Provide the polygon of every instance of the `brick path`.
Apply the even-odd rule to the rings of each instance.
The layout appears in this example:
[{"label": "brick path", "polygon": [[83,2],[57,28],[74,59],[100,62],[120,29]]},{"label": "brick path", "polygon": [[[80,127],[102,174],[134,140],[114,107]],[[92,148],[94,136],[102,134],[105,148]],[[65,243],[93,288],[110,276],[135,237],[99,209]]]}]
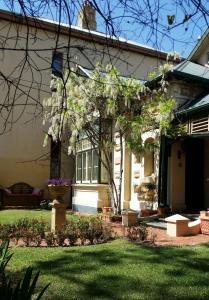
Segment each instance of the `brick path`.
[{"label": "brick path", "polygon": [[199,234],[194,236],[178,237],[171,237],[166,234],[166,230],[163,230],[155,228],[148,228],[149,232],[149,236],[156,235],[155,244],[158,245],[163,246],[172,245],[176,246],[187,245],[193,245],[205,243],[209,243],[209,235],[207,235]]},{"label": "brick path", "polygon": [[[207,235],[199,234],[194,236],[178,237],[171,237],[166,234],[166,230],[155,228],[148,227],[148,240],[153,241],[154,241],[155,245],[162,246],[166,246],[171,245],[175,246],[190,245],[195,245],[205,243],[209,243],[209,235]],[[127,236],[127,229],[129,229],[124,227],[119,223],[111,223],[112,231],[118,236]]]}]

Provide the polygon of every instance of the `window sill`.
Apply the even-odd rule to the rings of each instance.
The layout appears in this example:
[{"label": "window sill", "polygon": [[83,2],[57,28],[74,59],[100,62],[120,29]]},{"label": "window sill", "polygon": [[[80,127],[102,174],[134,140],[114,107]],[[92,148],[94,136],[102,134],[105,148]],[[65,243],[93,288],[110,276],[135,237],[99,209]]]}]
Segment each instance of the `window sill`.
[{"label": "window sill", "polygon": [[72,184],[72,187],[75,189],[96,189],[94,190],[103,189],[107,189],[109,188],[108,184],[91,183],[74,183],[76,184]]}]

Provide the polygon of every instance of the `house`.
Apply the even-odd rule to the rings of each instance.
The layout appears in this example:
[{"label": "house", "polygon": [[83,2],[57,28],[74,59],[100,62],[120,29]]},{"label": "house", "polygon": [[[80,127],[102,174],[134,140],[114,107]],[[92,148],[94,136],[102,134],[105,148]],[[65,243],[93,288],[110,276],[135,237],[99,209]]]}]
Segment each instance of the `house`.
[{"label": "house", "polygon": [[[66,154],[65,147],[65,142],[61,145],[52,141],[43,149],[43,142],[47,129],[47,124],[42,126],[43,100],[51,95],[50,84],[51,74],[62,76],[63,70],[79,66],[85,73],[94,68],[95,64],[99,62],[104,65],[110,62],[117,68],[122,76],[131,76],[140,80],[147,80],[148,73],[166,61],[167,53],[125,39],[112,37],[96,31],[96,15],[89,3],[85,1],[80,12],[77,26],[66,24],[59,24],[53,21],[23,16],[0,10],[0,45],[1,49],[0,70],[1,108],[0,127],[1,131],[0,146],[0,185],[8,187],[17,182],[26,182],[33,186],[45,189],[45,198],[50,197],[47,193],[47,178],[58,177],[73,178],[75,171],[75,158]],[[89,146],[88,141],[84,139],[80,153],[76,158],[76,167],[77,181],[74,185],[73,209],[84,211],[96,211],[105,205],[109,205],[108,186],[103,174],[102,167]],[[141,180],[141,176],[149,176],[157,172],[157,167],[154,163],[154,153],[147,153],[148,161],[138,163],[132,154],[125,150],[124,169],[126,173],[124,177],[123,188],[123,208],[139,209],[139,202],[133,187]],[[91,160],[91,176],[84,172]],[[115,149],[115,173],[117,177],[117,153]],[[153,138],[152,134],[147,134],[144,140]]]},{"label": "house", "polygon": [[171,70],[167,72],[167,79],[170,85],[170,93],[175,97],[177,104],[177,108],[175,112],[175,122],[185,124],[187,133],[174,139],[169,139],[163,136],[161,140],[160,159],[159,163],[160,167],[159,178],[159,205],[169,207],[173,211],[186,211],[195,212],[209,208],[209,161],[208,157],[209,149],[209,123],[208,119],[209,111],[209,76],[208,57],[209,49],[208,45],[209,33],[208,29],[199,41],[189,56],[188,59],[175,66]]}]

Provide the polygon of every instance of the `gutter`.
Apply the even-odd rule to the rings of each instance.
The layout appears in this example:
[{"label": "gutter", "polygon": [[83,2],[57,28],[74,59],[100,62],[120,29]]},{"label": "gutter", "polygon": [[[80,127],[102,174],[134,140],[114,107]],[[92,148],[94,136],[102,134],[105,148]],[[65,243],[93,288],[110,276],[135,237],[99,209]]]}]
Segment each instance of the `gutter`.
[{"label": "gutter", "polygon": [[186,109],[175,113],[176,116],[183,116],[188,115],[186,116],[190,115],[194,115],[192,114],[200,112],[203,110],[203,111],[205,110],[209,110],[209,103],[207,104],[205,104],[199,107],[197,107],[190,109]]},{"label": "gutter", "polygon": [[54,33],[58,32],[61,34],[69,36],[69,33],[73,37],[82,39],[87,41],[94,42],[102,45],[106,45],[115,48],[119,48],[124,50],[142,54],[147,56],[160,58],[161,59],[166,60],[167,56],[166,52],[159,51],[145,46],[145,47],[126,41],[122,41],[113,37],[107,36],[103,33],[96,32],[92,31],[84,30],[77,28],[62,24],[53,23],[46,20],[33,18],[28,16],[26,17],[20,14],[13,13],[4,10],[0,10],[0,20],[3,20],[19,24],[28,25],[37,29],[37,28],[43,30],[47,30]]}]

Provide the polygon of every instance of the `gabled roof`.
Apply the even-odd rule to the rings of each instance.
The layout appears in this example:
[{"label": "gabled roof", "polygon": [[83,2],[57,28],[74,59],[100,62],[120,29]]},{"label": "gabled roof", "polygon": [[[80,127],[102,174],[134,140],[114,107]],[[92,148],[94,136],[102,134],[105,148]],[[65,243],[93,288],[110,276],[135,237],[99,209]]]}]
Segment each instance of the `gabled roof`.
[{"label": "gabled roof", "polygon": [[198,58],[198,54],[201,52],[201,48],[207,45],[208,45],[209,37],[209,27],[204,33],[201,38],[197,43],[196,45],[191,52],[188,57],[188,60],[196,60]]},{"label": "gabled roof", "polygon": [[183,115],[190,115],[194,114],[203,110],[209,110],[209,94],[206,95],[201,97],[199,97],[191,102],[189,103],[187,103],[176,113],[178,116]]}]

